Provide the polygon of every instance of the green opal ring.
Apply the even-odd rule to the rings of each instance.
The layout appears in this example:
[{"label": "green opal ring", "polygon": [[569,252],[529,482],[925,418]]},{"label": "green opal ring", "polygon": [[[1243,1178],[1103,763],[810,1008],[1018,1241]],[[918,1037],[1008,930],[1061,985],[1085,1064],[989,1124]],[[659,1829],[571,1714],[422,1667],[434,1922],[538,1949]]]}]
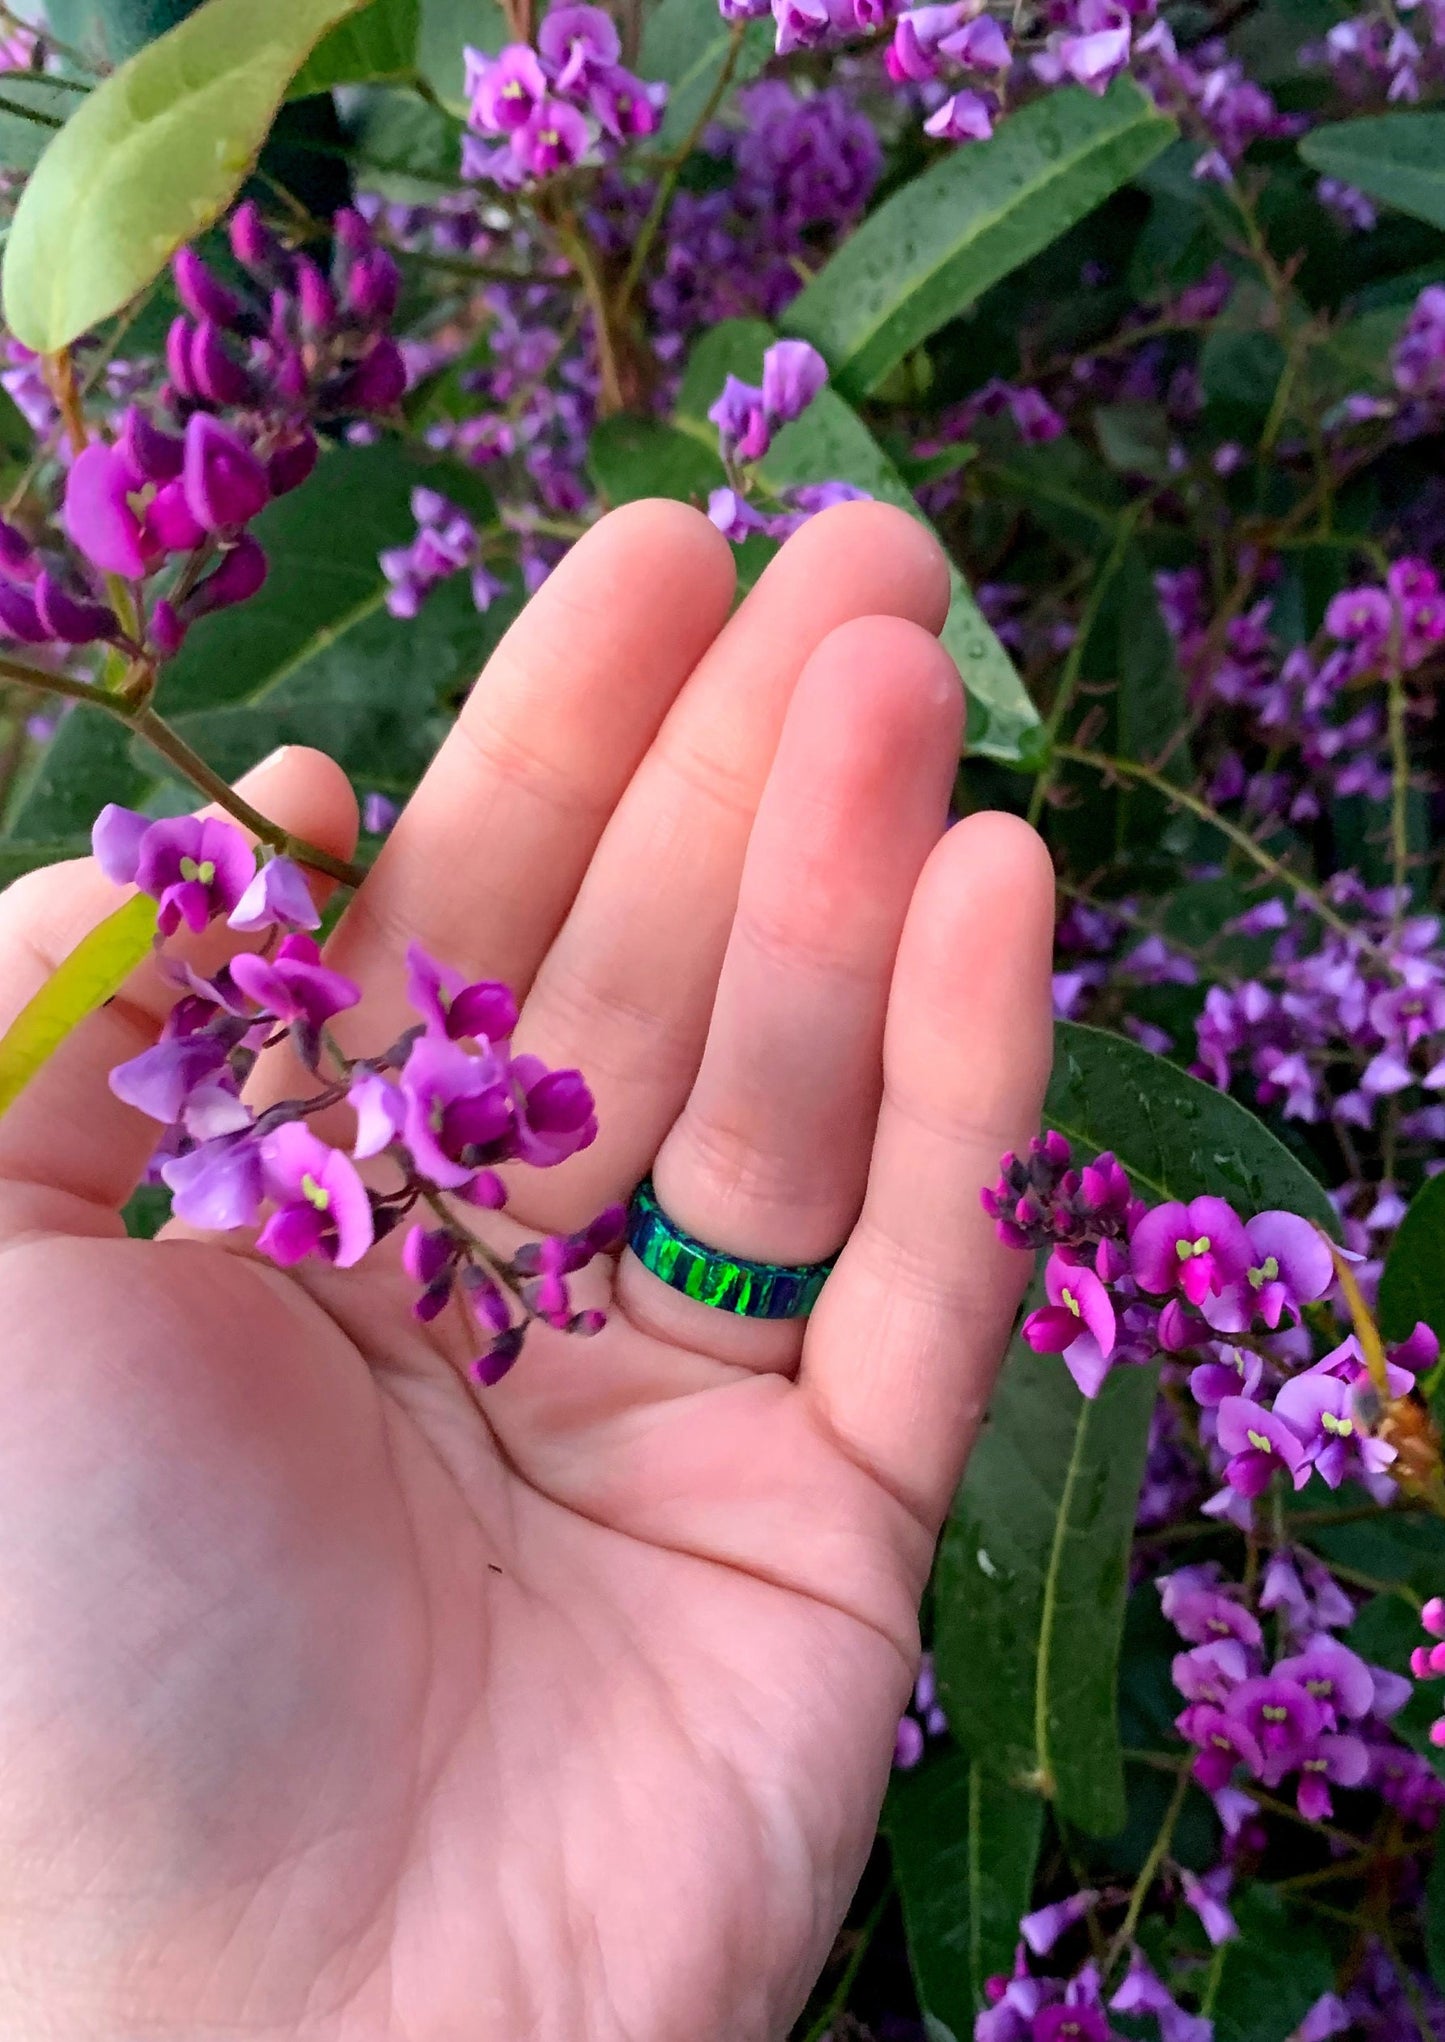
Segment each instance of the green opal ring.
[{"label": "green opal ring", "polygon": [[634,1192],[628,1215],[628,1244],[641,1264],[670,1287],[707,1306],[749,1318],[777,1320],[803,1318],[812,1311],[836,1258],[822,1262],[788,1265],[730,1257],[684,1232],[662,1211],[649,1177]]}]

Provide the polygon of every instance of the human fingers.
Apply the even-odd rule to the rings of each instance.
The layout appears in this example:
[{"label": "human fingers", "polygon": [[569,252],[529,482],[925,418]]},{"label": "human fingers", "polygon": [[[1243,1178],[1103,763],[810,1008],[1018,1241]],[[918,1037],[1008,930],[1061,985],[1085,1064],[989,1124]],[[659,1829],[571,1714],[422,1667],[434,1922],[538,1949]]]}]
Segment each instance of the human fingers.
[{"label": "human fingers", "polygon": [[673,502],[631,504],[604,519],[568,553],[505,636],[330,944],[327,962],[363,985],[368,1040],[389,1039],[412,1019],[404,1004],[404,956],[413,941],[473,977],[501,978],[522,994],[567,911],[609,817],[678,691],[726,618],[735,582],[728,545],[700,513]]},{"label": "human fingers", "polygon": [[[791,1263],[825,1259],[845,1240],[863,1198],[882,1082],[882,1043],[889,984],[909,902],[924,863],[944,827],[961,734],[962,692],[953,662],[928,632],[899,618],[872,617],[833,631],[809,661],[791,705],[749,843],[737,906],[697,1079],[655,1161],[653,1176],[660,1204],[675,1224],[715,1249],[752,1260]],[[681,1345],[760,1368],[788,1368],[801,1347],[802,1323],[736,1317],[671,1289],[628,1254],[619,1269],[619,1298],[636,1323]]]},{"label": "human fingers", "polygon": [[884,1094],[862,1212],[809,1325],[798,1386],[822,1424],[931,1530],[941,1521],[989,1395],[1028,1270],[1027,1259],[1001,1244],[980,1204],[979,1191],[996,1176],[1000,1156],[1037,1130],[1051,1054],[1051,955],[1055,887],[1049,859],[1038,836],[1013,817],[981,813],[950,829],[925,866],[909,909],[889,999],[884,1052]]},{"label": "human fingers", "polygon": [[626,1197],[649,1165],[689,1093],[705,1040],[754,819],[798,677],[830,632],[861,616],[907,618],[927,632],[940,628],[948,607],[948,569],[936,541],[915,521],[889,506],[855,502],[820,515],[795,535],[703,658],[666,720],[602,838],[572,910],[542,966],[519,1031],[519,1043],[556,1067],[580,1066],[597,1095],[600,1136],[592,1147],[527,1189],[527,1220],[541,1227],[578,1225],[603,1203]]},{"label": "human fingers", "polygon": [[[136,1056],[156,1042],[177,990],[148,960],[117,995],[69,1036],[0,1120],[0,1183],[38,1186],[113,1212],[131,1194],[157,1142],[157,1124],[113,1096],[106,1081],[112,1066]],[[23,877],[0,896],[0,1031],[5,1030],[76,945],[121,902],[120,891],[89,858],[50,867]],[[356,804],[342,769],[322,754],[303,747],[285,747],[237,783],[246,800],[281,827],[340,857],[350,857],[356,837]],[[202,938],[167,947],[211,971],[246,941],[224,930],[211,930]]]}]

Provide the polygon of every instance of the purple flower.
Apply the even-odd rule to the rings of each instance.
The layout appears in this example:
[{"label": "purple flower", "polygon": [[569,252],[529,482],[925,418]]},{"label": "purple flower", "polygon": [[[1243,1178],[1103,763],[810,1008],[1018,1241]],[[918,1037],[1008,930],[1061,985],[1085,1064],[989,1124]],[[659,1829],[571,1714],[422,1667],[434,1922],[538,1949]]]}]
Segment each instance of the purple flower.
[{"label": "purple flower", "polygon": [[414,942],[407,950],[407,998],[421,1016],[429,1032],[454,1040],[473,1038],[489,1043],[511,1037],[518,1019],[515,999],[507,985],[494,981],[467,982],[460,972],[433,959]]},{"label": "purple flower", "polygon": [[1073,1893],[1062,1900],[1023,1917],[1019,1924],[1019,1934],[1037,1956],[1047,1955],[1063,1934],[1086,1915],[1099,1898],[1097,1891],[1086,1889]]},{"label": "purple flower", "polygon": [[521,1056],[512,1059],[511,1078],[520,1091],[514,1140],[516,1157],[536,1167],[552,1167],[592,1143],[598,1130],[592,1094],[578,1070],[549,1070],[537,1057]]},{"label": "purple flower", "polygon": [[76,457],[67,476],[64,503],[65,526],[72,543],[102,572],[136,580],[146,573],[149,563],[141,521],[130,502],[133,486],[125,460],[115,447],[94,441]]},{"label": "purple flower", "polygon": [[1116,1315],[1107,1291],[1093,1272],[1054,1253],[1045,1268],[1045,1288],[1049,1304],[1031,1314],[1022,1326],[1023,1336],[1037,1353],[1062,1353],[1071,1374],[1084,1396],[1095,1397],[1108,1370],[1117,1339]]},{"label": "purple flower", "polygon": [[1292,2035],[1291,2042],[1328,2042],[1328,2038],[1342,2032],[1351,2025],[1351,2017],[1343,2001],[1333,1992],[1322,1995],[1313,2005]]},{"label": "purple flower", "polygon": [[751,462],[761,459],[770,448],[772,435],[767,418],[761,389],[747,384],[729,373],[722,392],[708,411],[707,417],[718,429],[722,454],[725,461],[736,459]]},{"label": "purple flower", "polygon": [[574,94],[585,88],[590,79],[616,65],[621,53],[618,31],[610,16],[598,7],[586,5],[552,6],[541,22],[536,39],[540,55],[552,71],[559,91]]},{"label": "purple flower", "polygon": [[494,59],[469,49],[465,52],[471,123],[484,133],[509,134],[525,126],[547,95],[547,78],[535,52],[526,44],[507,45]]},{"label": "purple flower", "polygon": [[1342,1719],[1359,1720],[1370,1714],[1375,1703],[1375,1682],[1369,1666],[1346,1646],[1323,1632],[1310,1639],[1301,1652],[1277,1662],[1273,1672],[1280,1677],[1298,1683],[1322,1708],[1331,1727]]},{"label": "purple flower", "polygon": [[1369,1770],[1370,1753],[1363,1740],[1351,1734],[1324,1734],[1318,1737],[1311,1752],[1300,1759],[1297,1801],[1300,1814],[1313,1821],[1325,1820],[1334,1813],[1328,1782],[1352,1788],[1363,1783]]},{"label": "purple flower", "polygon": [[991,14],[980,14],[961,29],[945,37],[940,45],[941,53],[965,69],[992,72],[1007,70],[1012,61],[1012,51],[1001,24]]},{"label": "purple flower", "polygon": [[[154,822],[136,839],[133,825],[119,820],[111,806],[99,818],[93,840],[103,871],[122,884],[129,879],[159,902],[158,927],[163,936],[171,936],[183,920],[197,934],[215,917],[229,914],[243,897],[255,874],[255,854],[235,825],[207,818],[183,817]],[[135,867],[128,869],[132,846],[135,852]]]},{"label": "purple flower", "polygon": [[[1215,1358],[1194,1368],[1190,1376],[1190,1389],[1197,1402],[1205,1408],[1217,1406],[1228,1396],[1253,1397],[1262,1379],[1263,1363],[1260,1356],[1221,1342],[1213,1350]],[[1172,1299],[1161,1316],[1161,1332],[1165,1317],[1176,1307]]]},{"label": "purple flower", "polygon": [[1217,1792],[1228,1784],[1236,1766],[1241,1763],[1256,1777],[1263,1771],[1263,1755],[1248,1725],[1231,1712],[1204,1703],[1186,1710],[1178,1721],[1181,1732],[1198,1747],[1193,1766],[1194,1776],[1208,1792]]},{"label": "purple flower", "polygon": [[1262,1638],[1258,1621],[1234,1594],[1215,1585],[1220,1571],[1216,1565],[1182,1568],[1158,1580],[1163,1615],[1187,1642],[1202,1644],[1231,1637],[1248,1647],[1258,1646]]},{"label": "purple flower", "polygon": [[925,132],[935,139],[957,142],[988,139],[993,133],[993,109],[988,99],[971,90],[963,90],[951,95],[924,123]]},{"label": "purple flower", "polygon": [[1144,1214],[1130,1236],[1130,1255],[1134,1276],[1144,1290],[1156,1295],[1166,1295],[1178,1288],[1196,1308],[1211,1293],[1217,1294],[1245,1277],[1251,1258],[1250,1242],[1242,1222],[1222,1199],[1201,1196],[1187,1205],[1169,1202]]},{"label": "purple flower", "polygon": [[404,1129],[408,1102],[401,1089],[380,1073],[369,1069],[362,1069],[353,1077],[348,1093],[348,1102],[356,1113],[357,1126],[352,1153],[359,1160],[382,1153]]},{"label": "purple flower", "polygon": [[276,926],[309,931],[319,926],[320,918],[303,873],[291,859],[280,855],[264,862],[228,919],[229,926],[234,930],[249,933]]},{"label": "purple flower", "polygon": [[282,1022],[318,1030],[336,1014],[357,1005],[362,995],[356,983],[322,965],[319,946],[306,934],[292,934],[283,938],[272,958],[244,951],[231,962],[231,975],[238,988],[263,1011]]},{"label": "purple flower", "polygon": [[1360,1428],[1352,1385],[1322,1366],[1288,1379],[1276,1395],[1274,1410],[1302,1439],[1316,1468],[1329,1488],[1337,1488],[1351,1468],[1378,1475],[1396,1459],[1396,1450]]},{"label": "purple flower", "polygon": [[1188,1702],[1223,1707],[1231,1694],[1251,1673],[1250,1663],[1242,1643],[1231,1637],[1196,1646],[1175,1656],[1171,1669],[1172,1682]]},{"label": "purple flower", "polygon": [[1324,1297],[1335,1277],[1328,1243],[1313,1224],[1289,1212],[1271,1211],[1256,1216],[1245,1224],[1251,1256],[1244,1283],[1216,1298],[1206,1297],[1200,1306],[1209,1322],[1219,1330],[1244,1331],[1256,1311],[1273,1330],[1286,1310],[1298,1324],[1303,1305]]},{"label": "purple flower", "polygon": [[805,341],[782,340],[769,347],[763,357],[761,388],[762,407],[769,422],[774,427],[794,421],[804,413],[828,380],[827,365],[818,351]]},{"label": "purple flower", "polygon": [[167,1036],[134,1058],[115,1066],[109,1073],[109,1088],[118,1099],[167,1126],[180,1120],[192,1093],[227,1067],[227,1045],[216,1035],[202,1031]]},{"label": "purple flower", "polygon": [[1245,1397],[1228,1397],[1218,1406],[1218,1436],[1221,1447],[1231,1456],[1225,1477],[1233,1489],[1246,1498],[1258,1497],[1268,1485],[1277,1468],[1284,1468],[1298,1489],[1309,1475],[1309,1457],[1297,1434],[1285,1420]]},{"label": "purple flower", "polygon": [[161,1177],[173,1193],[173,1215],[187,1224],[210,1231],[223,1232],[256,1224],[263,1193],[263,1175],[259,1146],[249,1134],[236,1133],[209,1140],[185,1154],[169,1158],[161,1166]]},{"label": "purple flower", "polygon": [[1301,1684],[1276,1673],[1252,1677],[1238,1688],[1230,1699],[1229,1712],[1246,1726],[1260,1748],[1264,1761],[1263,1779],[1266,1785],[1275,1786],[1284,1774],[1296,1768],[1303,1757],[1311,1753],[1324,1728],[1325,1716],[1322,1708]]},{"label": "purple flower", "polygon": [[284,1268],[315,1254],[343,1269],[358,1263],[373,1243],[374,1226],[370,1199],[352,1162],[343,1152],[329,1147],[298,1121],[282,1125],[259,1143],[266,1195],[276,1206],[257,1239],[257,1248]]},{"label": "purple flower", "polygon": [[440,1036],[424,1035],[412,1046],[400,1083],[406,1100],[405,1142],[418,1171],[441,1189],[457,1189],[467,1184],[479,1168],[507,1155],[516,1124],[516,1110],[505,1061],[494,1054],[472,1055]]},{"label": "purple flower", "polygon": [[720,487],[709,493],[708,518],[731,543],[740,544],[752,535],[769,531],[770,521],[754,509],[742,495],[728,487]]},{"label": "purple flower", "polygon": [[1216,1946],[1238,1937],[1238,1928],[1225,1902],[1233,1881],[1233,1868],[1226,1864],[1213,1868],[1201,1878],[1184,1868],[1179,1871],[1185,1901],[1197,1915],[1211,1945]]},{"label": "purple flower", "polygon": [[263,510],[271,495],[265,468],[237,434],[205,412],[194,412],[186,424],[183,482],[186,505],[199,525],[209,533],[221,533],[244,524]]},{"label": "purple flower", "polygon": [[511,149],[518,163],[528,175],[540,178],[579,161],[586,152],[589,139],[587,124],[583,116],[564,100],[549,97],[540,102],[524,126],[514,131],[511,138]]},{"label": "purple flower", "polygon": [[918,1766],[924,1754],[925,1741],[923,1728],[915,1718],[905,1714],[899,1721],[896,1732],[893,1760],[894,1767],[901,1770],[908,1770]]}]

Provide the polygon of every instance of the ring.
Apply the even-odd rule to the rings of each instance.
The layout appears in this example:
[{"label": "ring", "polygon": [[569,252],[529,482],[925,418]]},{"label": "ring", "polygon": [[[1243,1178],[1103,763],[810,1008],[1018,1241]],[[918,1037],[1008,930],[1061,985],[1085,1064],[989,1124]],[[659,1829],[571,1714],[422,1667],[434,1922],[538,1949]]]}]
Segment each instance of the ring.
[{"label": "ring", "polygon": [[836,1260],[788,1265],[739,1258],[717,1251],[680,1229],[661,1209],[649,1176],[636,1189],[629,1208],[627,1243],[641,1264],[670,1287],[707,1306],[749,1318],[776,1320],[802,1318],[810,1314]]}]

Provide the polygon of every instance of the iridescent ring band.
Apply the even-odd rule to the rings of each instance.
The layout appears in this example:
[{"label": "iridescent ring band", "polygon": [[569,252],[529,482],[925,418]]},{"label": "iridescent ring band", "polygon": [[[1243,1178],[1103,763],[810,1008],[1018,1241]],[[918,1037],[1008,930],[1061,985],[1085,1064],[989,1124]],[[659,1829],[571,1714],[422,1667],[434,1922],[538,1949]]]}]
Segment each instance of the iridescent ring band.
[{"label": "iridescent ring band", "polygon": [[728,1256],[681,1230],[661,1209],[649,1177],[638,1186],[629,1207],[628,1244],[642,1265],[675,1290],[707,1306],[749,1318],[776,1320],[806,1317],[812,1311],[836,1258],[823,1262],[787,1265]]}]

